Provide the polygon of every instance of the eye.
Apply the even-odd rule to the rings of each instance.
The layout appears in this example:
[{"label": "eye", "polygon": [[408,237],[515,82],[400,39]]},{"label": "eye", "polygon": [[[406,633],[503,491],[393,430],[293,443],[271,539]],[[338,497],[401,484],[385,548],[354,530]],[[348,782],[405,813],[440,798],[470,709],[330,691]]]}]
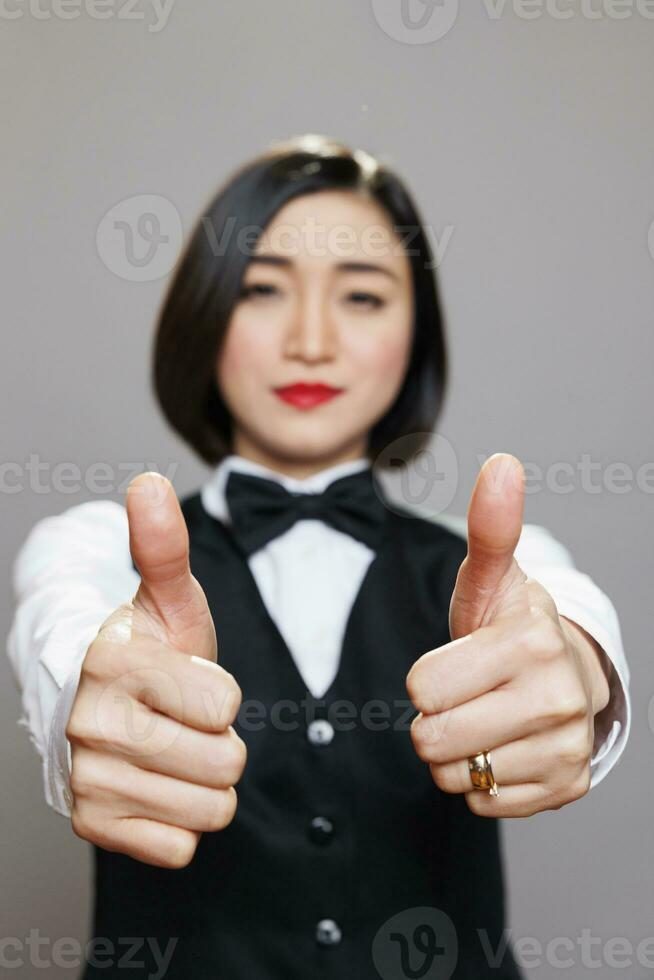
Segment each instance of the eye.
[{"label": "eye", "polygon": [[262,283],[257,283],[245,286],[240,290],[239,298],[244,299],[252,297],[265,297],[270,296],[278,292],[277,287],[270,284]]},{"label": "eye", "polygon": [[355,300],[355,305],[362,306],[369,306],[370,308],[379,309],[385,305],[385,301],[379,297],[371,293],[363,292],[353,292],[348,295],[348,299]]}]

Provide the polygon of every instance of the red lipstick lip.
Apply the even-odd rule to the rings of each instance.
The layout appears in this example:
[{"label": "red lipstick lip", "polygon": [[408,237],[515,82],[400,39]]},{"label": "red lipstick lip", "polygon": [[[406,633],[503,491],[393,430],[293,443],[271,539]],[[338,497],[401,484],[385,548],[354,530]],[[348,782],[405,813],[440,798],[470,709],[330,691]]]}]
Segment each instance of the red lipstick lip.
[{"label": "red lipstick lip", "polygon": [[299,382],[290,385],[274,388],[275,394],[282,400],[298,408],[310,408],[329,400],[342,392],[343,388],[336,388],[323,383],[313,383]]}]

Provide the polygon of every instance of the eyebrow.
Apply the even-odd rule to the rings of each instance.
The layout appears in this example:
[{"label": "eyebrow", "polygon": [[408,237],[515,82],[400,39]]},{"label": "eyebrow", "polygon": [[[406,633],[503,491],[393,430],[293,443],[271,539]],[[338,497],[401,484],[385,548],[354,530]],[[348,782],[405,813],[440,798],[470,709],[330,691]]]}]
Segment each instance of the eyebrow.
[{"label": "eyebrow", "polygon": [[[383,266],[368,262],[358,261],[339,262],[335,267],[338,271],[353,272],[374,272],[382,274],[390,278],[395,281],[399,281],[399,276],[391,270]],[[290,268],[293,264],[291,260],[285,257],[268,254],[251,255],[251,263],[256,263],[286,268]]]}]

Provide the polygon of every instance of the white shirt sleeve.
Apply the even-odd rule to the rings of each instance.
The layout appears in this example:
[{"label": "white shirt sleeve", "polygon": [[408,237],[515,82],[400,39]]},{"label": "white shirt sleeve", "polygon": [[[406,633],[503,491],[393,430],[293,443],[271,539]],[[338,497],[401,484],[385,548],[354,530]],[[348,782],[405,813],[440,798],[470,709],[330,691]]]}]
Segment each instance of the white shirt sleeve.
[{"label": "white shirt sleeve", "polygon": [[[575,568],[571,554],[547,529],[539,525],[525,524],[515,552],[516,561],[528,576],[541,583],[554,599],[559,614],[575,622],[599,643],[612,665],[609,681],[610,697],[607,706],[595,716],[595,736],[593,754],[591,760],[591,788],[599,783],[617,762],[624,750],[631,728],[631,704],[629,692],[630,674],[623,646],[619,622],[615,608],[609,599],[588,576]],[[467,539],[467,521],[465,517],[450,515],[440,515],[435,519],[456,533]]]},{"label": "white shirt sleeve", "polygon": [[31,529],[13,564],[13,585],[16,609],[8,639],[8,655],[21,696],[23,712],[17,724],[25,727],[42,760],[45,795],[48,804],[65,817],[70,815],[70,747],[65,735],[65,729],[77,688],[82,661],[89,646],[103,622],[118,605],[133,598],[140,580],[132,565],[129,549],[127,516],[124,506],[113,501],[99,500],[75,506],[61,514],[42,519]]}]

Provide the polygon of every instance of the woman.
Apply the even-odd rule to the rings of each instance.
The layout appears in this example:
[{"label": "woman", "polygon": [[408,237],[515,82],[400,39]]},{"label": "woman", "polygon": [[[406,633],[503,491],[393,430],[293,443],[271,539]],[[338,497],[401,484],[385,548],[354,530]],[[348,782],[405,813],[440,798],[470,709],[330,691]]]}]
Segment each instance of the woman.
[{"label": "woman", "polygon": [[[176,977],[518,977],[518,968],[506,943],[500,844],[496,816],[527,816],[580,798],[606,771],[627,734],[626,670],[611,606],[585,577],[553,570],[543,535],[519,566],[522,525],[522,470],[514,457],[493,456],[479,475],[468,515],[468,539],[394,504],[387,507],[369,466],[394,439],[432,430],[442,403],[446,355],[429,245],[411,198],[397,176],[366,154],[313,135],[278,145],[239,170],[212,201],[180,261],[161,311],[155,350],[156,394],[172,427],[215,469],[203,489],[179,503],[166,479],[145,473],[130,484],[126,510],[108,501],[83,505],[33,531],[16,566],[19,598],[42,584],[45,564],[66,594],[66,632],[49,671],[60,686],[49,735],[36,739],[47,761],[51,802],[70,766],[65,802],[76,834],[95,845],[95,929],[84,977],[121,975],[119,968],[140,963],[142,975]],[[19,606],[9,647],[27,701],[39,637],[56,600],[52,588],[44,601]],[[121,601],[89,645],[101,618],[94,582]]]}]

